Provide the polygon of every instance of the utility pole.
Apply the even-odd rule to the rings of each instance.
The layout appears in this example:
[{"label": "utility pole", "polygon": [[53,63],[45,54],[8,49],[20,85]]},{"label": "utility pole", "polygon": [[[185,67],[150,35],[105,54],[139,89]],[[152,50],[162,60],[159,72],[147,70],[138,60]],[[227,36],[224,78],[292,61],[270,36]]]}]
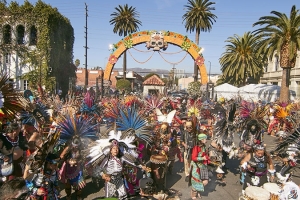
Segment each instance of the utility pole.
[{"label": "utility pole", "polygon": [[175,90],[175,83],[176,85],[175,78],[176,78],[175,73],[175,68],[176,70],[175,65],[177,64],[173,64],[173,69],[172,67],[173,73],[173,86]]},{"label": "utility pole", "polygon": [[84,54],[85,58],[85,86],[87,89],[88,85],[88,78],[87,63],[87,48],[88,50],[87,41],[87,33],[88,35],[87,29],[88,31],[87,23],[88,15],[88,11],[87,7],[88,7],[86,3],[85,3],[86,19],[86,23],[84,29],[85,27],[85,47],[84,45],[85,51],[85,56]]}]

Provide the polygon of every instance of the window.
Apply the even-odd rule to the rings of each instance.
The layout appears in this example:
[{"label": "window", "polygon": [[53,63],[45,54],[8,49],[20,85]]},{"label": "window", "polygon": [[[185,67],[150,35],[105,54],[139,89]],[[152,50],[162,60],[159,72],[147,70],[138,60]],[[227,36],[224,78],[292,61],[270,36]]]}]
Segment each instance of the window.
[{"label": "window", "polygon": [[29,81],[28,80],[24,80],[23,83],[23,90],[28,90],[29,88]]},{"label": "window", "polygon": [[36,45],[37,43],[37,29],[34,27],[36,26],[32,26],[30,29],[30,34],[29,45]]},{"label": "window", "polygon": [[17,27],[17,44],[22,45],[20,44],[24,44],[25,29],[24,26],[20,25]]},{"label": "window", "polygon": [[9,25],[5,25],[3,28],[3,43],[6,44],[11,44],[11,26]]},{"label": "window", "polygon": [[8,53],[6,53],[5,56],[5,62],[6,64],[10,64],[11,62],[11,55]]},{"label": "window", "polygon": [[275,55],[275,71],[278,71],[279,67],[279,56],[277,55]]}]

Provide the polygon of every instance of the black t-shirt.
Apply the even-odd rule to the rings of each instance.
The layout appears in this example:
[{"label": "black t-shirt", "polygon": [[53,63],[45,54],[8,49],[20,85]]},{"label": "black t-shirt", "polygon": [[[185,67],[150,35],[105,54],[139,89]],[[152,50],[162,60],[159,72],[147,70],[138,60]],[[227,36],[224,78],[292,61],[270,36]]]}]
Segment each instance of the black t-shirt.
[{"label": "black t-shirt", "polygon": [[185,143],[186,145],[187,143],[188,148],[193,148],[195,144],[195,138],[193,137],[194,133],[192,132],[190,133],[186,131],[182,131],[184,132],[181,134],[181,141]]}]

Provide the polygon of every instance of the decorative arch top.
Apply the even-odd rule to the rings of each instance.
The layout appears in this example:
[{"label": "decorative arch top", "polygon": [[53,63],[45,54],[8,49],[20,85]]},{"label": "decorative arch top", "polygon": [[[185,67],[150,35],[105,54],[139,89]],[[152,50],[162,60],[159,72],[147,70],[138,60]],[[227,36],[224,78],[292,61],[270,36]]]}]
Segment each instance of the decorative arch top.
[{"label": "decorative arch top", "polygon": [[169,31],[157,31],[153,30],[151,31],[142,31],[133,33],[124,38],[117,43],[113,45],[113,49],[111,50],[111,54],[106,65],[104,75],[104,80],[109,80],[111,75],[112,70],[119,57],[128,49],[132,48],[134,46],[142,43],[146,43],[150,41],[151,37],[154,33],[160,33],[163,37],[164,42],[172,44],[178,46],[191,55],[198,67],[200,72],[201,78],[201,83],[205,85],[208,81],[208,77],[204,63],[204,59],[201,52],[201,48],[188,38],[188,37],[178,33]]}]

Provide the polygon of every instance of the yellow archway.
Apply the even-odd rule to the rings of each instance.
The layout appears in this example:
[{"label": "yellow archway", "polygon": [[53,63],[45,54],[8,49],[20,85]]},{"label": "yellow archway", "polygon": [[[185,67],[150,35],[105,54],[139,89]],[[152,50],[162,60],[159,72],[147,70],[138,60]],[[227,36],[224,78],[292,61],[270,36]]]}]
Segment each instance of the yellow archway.
[{"label": "yellow archway", "polygon": [[208,78],[205,65],[204,64],[204,59],[199,47],[193,42],[185,36],[181,35],[181,34],[169,31],[165,32],[159,31],[161,32],[153,31],[141,31],[129,35],[121,40],[116,44],[114,44],[114,48],[108,60],[108,62],[105,68],[104,75],[104,80],[110,80],[111,73],[115,64],[126,49],[129,49],[138,44],[149,42],[154,33],[160,33],[163,37],[163,41],[174,45],[178,46],[189,53],[192,57],[199,68],[201,79],[201,83],[205,85],[208,81]]}]

